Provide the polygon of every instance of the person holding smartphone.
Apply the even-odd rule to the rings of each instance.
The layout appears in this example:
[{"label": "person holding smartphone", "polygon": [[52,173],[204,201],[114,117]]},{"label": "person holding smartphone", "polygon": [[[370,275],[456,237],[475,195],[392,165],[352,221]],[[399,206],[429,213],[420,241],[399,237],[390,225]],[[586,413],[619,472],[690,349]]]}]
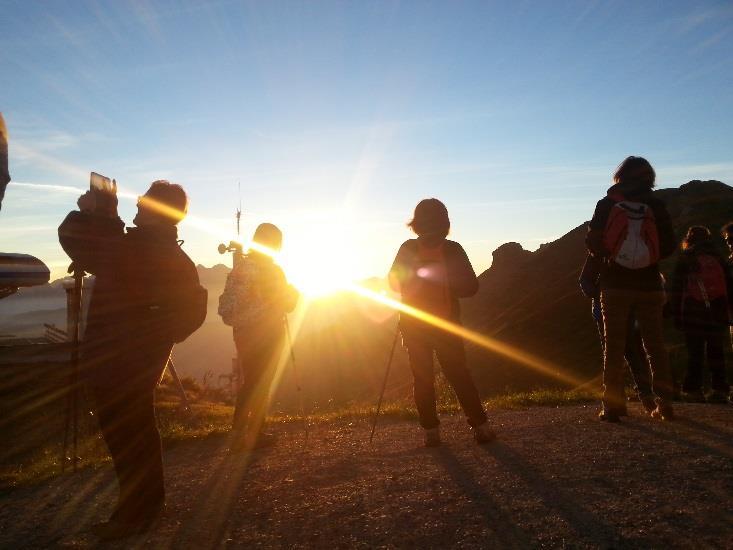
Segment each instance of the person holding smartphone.
[{"label": "person holding smartphone", "polygon": [[79,210],[71,212],[58,229],[60,244],[73,261],[74,268],[93,274],[96,278],[90,304],[82,352],[82,378],[88,385],[94,398],[100,428],[113,460],[119,484],[119,501],[109,520],[95,525],[91,530],[102,539],[120,538],[147,530],[164,509],[165,497],[160,439],[154,412],[154,390],[163,373],[174,343],[181,341],[203,322],[206,311],[206,291],[200,286],[196,267],[178,244],[177,225],[187,213],[188,199],[182,187],[162,180],[156,181],[138,201],[134,226],[126,229],[117,212],[116,182],[92,173],[91,188],[78,199]]}]

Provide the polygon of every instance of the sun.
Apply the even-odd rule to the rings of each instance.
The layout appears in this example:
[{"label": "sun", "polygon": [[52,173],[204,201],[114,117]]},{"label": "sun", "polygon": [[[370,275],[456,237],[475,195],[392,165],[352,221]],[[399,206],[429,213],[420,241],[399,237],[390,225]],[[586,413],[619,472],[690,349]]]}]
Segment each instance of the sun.
[{"label": "sun", "polygon": [[285,241],[283,249],[278,258],[278,262],[285,272],[287,279],[307,298],[320,298],[347,289],[349,285],[358,279],[357,268],[359,261],[354,250],[353,244],[349,247],[347,231],[330,235],[309,229],[285,234]]}]

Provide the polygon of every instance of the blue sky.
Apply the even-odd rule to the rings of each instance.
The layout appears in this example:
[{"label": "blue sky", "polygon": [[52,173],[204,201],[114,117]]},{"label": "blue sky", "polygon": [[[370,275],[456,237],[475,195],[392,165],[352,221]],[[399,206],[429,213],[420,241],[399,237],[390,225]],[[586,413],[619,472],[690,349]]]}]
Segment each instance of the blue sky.
[{"label": "blue sky", "polygon": [[[34,2],[1,0],[0,105],[11,134],[11,174],[18,183],[86,188],[91,169],[115,177],[130,194],[141,194],[153,179],[166,178],[184,184],[190,195],[192,221],[180,227],[186,249],[195,261],[208,265],[223,261],[215,246],[233,233],[232,215],[237,203],[237,182],[241,182],[245,234],[262,221],[273,221],[285,230],[285,252],[291,269],[322,270],[356,278],[385,273],[398,246],[409,234],[404,225],[418,200],[434,195],[447,203],[453,222],[453,238],[463,243],[478,271],[489,266],[493,249],[512,239],[532,250],[587,220],[618,162],[631,153],[646,156],[657,169],[659,187],[677,186],[691,179],[717,179],[733,184],[733,3],[721,2]],[[0,217],[0,250],[37,254],[60,275],[67,261],[55,240],[55,228],[74,204],[74,194],[59,189],[10,184]],[[122,200],[121,215],[131,221],[134,201]]]}]

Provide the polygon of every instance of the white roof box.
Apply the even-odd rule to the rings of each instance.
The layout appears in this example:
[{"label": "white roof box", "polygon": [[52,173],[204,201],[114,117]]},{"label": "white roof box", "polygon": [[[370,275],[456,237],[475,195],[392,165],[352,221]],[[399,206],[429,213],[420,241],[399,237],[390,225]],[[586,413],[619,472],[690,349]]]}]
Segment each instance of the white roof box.
[{"label": "white roof box", "polygon": [[0,288],[6,288],[27,287],[41,285],[49,282],[50,276],[49,268],[39,259],[31,255],[16,253],[0,253]]}]

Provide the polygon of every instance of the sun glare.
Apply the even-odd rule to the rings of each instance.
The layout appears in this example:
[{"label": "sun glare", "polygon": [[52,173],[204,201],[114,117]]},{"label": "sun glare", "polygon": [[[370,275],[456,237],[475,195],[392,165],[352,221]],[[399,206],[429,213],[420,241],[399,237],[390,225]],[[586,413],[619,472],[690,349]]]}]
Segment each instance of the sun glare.
[{"label": "sun glare", "polygon": [[345,245],[344,239],[335,237],[318,239],[315,235],[301,235],[287,235],[288,242],[279,257],[279,262],[287,275],[289,281],[308,298],[314,298],[323,297],[345,289],[348,285],[356,281],[359,276],[356,272],[357,258],[353,257],[349,247]]}]

